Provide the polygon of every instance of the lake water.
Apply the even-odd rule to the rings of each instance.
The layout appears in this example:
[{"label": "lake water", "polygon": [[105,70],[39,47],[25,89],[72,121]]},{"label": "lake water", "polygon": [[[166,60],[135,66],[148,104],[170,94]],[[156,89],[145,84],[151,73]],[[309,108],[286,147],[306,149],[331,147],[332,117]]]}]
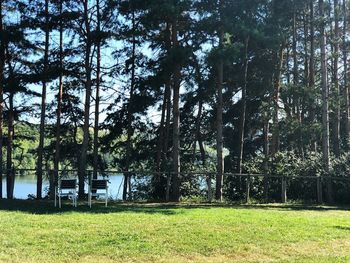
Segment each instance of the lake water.
[{"label": "lake water", "polygon": [[[33,175],[28,175],[24,176],[16,176],[14,190],[14,198],[19,199],[27,199],[29,194],[30,195],[36,196],[36,177]],[[122,195],[123,185],[122,187],[123,180],[123,176],[119,174],[113,175],[107,177],[110,183],[109,184],[108,193],[109,191],[109,197],[114,200],[118,200],[122,199]],[[49,185],[48,180],[43,180],[43,196],[46,195]],[[3,197],[6,197],[6,180],[7,179],[3,178],[2,182],[3,188],[2,186],[3,192]],[[85,184],[85,191],[87,192],[88,187]]]}]

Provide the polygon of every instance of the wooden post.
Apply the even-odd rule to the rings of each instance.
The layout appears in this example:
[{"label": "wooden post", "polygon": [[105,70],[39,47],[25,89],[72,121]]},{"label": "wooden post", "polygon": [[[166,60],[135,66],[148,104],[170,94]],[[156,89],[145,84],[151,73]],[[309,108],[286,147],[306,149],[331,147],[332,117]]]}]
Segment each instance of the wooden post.
[{"label": "wooden post", "polygon": [[250,201],[250,177],[248,174],[246,181],[246,203],[249,203]]},{"label": "wooden post", "polygon": [[264,185],[264,198],[267,202],[268,198],[268,187],[269,189],[268,185],[269,187],[268,182],[268,174],[265,174],[264,177],[263,181]]},{"label": "wooden post", "polygon": [[287,201],[287,182],[285,177],[283,175],[282,180],[282,184],[281,191],[282,189],[281,197],[282,203],[286,203]]},{"label": "wooden post", "polygon": [[[87,170],[86,170],[85,174],[87,174],[88,180],[88,188],[89,190],[92,184],[93,174],[92,176],[93,170],[91,174],[91,171]],[[97,197],[93,198],[96,199],[96,198]]]},{"label": "wooden post", "polygon": [[207,188],[208,192],[207,196],[208,202],[212,202],[212,184],[211,179],[211,175],[210,173],[207,177]]},{"label": "wooden post", "polygon": [[171,179],[171,175],[169,172],[167,175],[166,191],[166,201],[169,202],[170,196],[170,191]]},{"label": "wooden post", "polygon": [[56,172],[51,170],[48,171],[49,175],[49,199],[52,200],[55,198],[55,176]]},{"label": "wooden post", "polygon": [[127,196],[129,201],[131,201],[133,199],[132,194],[132,185],[131,185],[133,173],[130,173],[128,176],[128,189],[127,193],[128,191],[128,196]]},{"label": "wooden post", "polygon": [[317,187],[317,201],[319,204],[323,203],[322,188],[322,184],[321,177],[317,177],[316,181]]}]

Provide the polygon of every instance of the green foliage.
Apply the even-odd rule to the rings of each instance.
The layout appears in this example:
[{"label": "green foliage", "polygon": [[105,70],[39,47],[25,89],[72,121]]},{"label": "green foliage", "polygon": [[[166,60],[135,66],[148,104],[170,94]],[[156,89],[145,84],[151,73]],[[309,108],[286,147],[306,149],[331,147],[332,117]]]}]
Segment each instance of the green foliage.
[{"label": "green foliage", "polygon": [[[333,185],[337,190],[335,193],[335,200],[338,202],[346,202],[350,201],[348,193],[350,189],[347,179],[350,172],[350,158],[348,153],[342,155],[338,158],[332,157],[331,161],[332,165],[331,173],[326,173],[323,163],[322,154],[313,152],[311,152],[303,158],[301,158],[294,152],[280,152],[275,155],[275,157],[267,160],[260,156],[251,159],[244,164],[244,168],[248,173],[257,174],[268,174],[273,176],[290,178],[288,180],[287,192],[288,198],[296,200],[316,200],[316,178],[313,177],[321,176],[325,178],[328,176],[334,177],[339,179],[331,180]],[[280,191],[280,181],[277,179],[271,179],[270,191],[270,195],[278,200]],[[263,189],[263,185],[262,180],[256,180],[252,183],[259,189],[255,193],[257,197],[261,198]],[[324,180],[323,188],[328,180]],[[341,178],[346,178],[346,180],[341,180]]]},{"label": "green foliage", "polygon": [[[35,163],[36,157],[35,152],[32,150],[37,148],[38,142],[37,140],[39,132],[39,127],[33,124],[22,122],[18,122],[15,126],[14,146],[13,159],[14,169],[35,169]],[[6,154],[2,156],[3,163],[5,163]],[[3,152],[6,152],[6,141],[5,141]],[[7,127],[5,127],[4,134],[8,133],[7,132]]]}]

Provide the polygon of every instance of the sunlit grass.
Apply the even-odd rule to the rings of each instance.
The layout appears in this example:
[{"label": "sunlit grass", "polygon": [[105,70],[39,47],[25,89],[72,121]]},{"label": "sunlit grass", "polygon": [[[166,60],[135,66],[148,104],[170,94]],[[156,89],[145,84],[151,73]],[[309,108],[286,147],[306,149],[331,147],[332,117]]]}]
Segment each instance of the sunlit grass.
[{"label": "sunlit grass", "polygon": [[0,205],[0,262],[7,262],[209,262],[350,262],[350,211],[344,208],[324,207],[301,207],[297,205],[285,206],[268,205],[260,206],[247,206],[189,205],[133,204],[129,205],[111,204],[107,209],[101,204],[94,205],[91,211],[84,203],[75,209],[67,204],[61,210],[53,208],[51,203],[28,201],[11,201],[1,200]]}]

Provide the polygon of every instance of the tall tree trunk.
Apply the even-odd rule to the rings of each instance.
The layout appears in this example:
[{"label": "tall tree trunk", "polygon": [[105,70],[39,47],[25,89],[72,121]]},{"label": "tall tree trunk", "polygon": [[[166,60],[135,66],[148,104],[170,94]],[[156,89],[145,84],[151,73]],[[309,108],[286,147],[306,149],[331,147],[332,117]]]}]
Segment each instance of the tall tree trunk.
[{"label": "tall tree trunk", "polygon": [[127,172],[124,176],[123,199],[124,201],[128,197],[130,200],[131,179],[131,175],[128,173],[130,165],[131,160],[132,146],[132,140],[133,130],[132,126],[133,118],[133,101],[135,85],[136,55],[136,37],[135,32],[136,28],[135,17],[135,13],[133,10],[132,19],[133,34],[132,37],[132,52],[131,79],[129,99],[128,107],[127,120],[127,131],[126,154],[126,158],[125,171]]},{"label": "tall tree trunk", "polygon": [[154,182],[153,181],[154,189],[154,194],[159,198],[161,198],[162,194],[164,191],[163,185],[161,185],[161,179],[162,177],[161,172],[163,171],[162,160],[165,161],[165,158],[162,157],[166,154],[164,154],[165,134],[166,109],[167,107],[167,93],[169,92],[170,86],[166,85],[164,92],[163,99],[161,117],[158,133],[157,147],[156,152],[157,152],[156,157],[156,170],[157,174],[155,174],[153,178]]},{"label": "tall tree trunk", "polygon": [[[56,115],[57,113],[56,128],[56,138],[55,149],[54,170],[55,178],[58,178],[59,168],[60,155],[61,131],[61,117],[62,109],[63,87],[63,27],[62,18],[60,22],[59,37],[59,56],[60,64],[59,83],[59,87],[57,101],[57,108]],[[62,15],[63,9],[63,0],[60,0],[60,5],[59,9],[60,15]],[[52,188],[50,192],[53,190]]]},{"label": "tall tree trunk", "polygon": [[[8,101],[9,101],[8,116],[7,140],[6,165],[6,183],[7,195],[7,199],[13,199],[14,186],[15,180],[15,176],[12,157],[13,157],[13,149],[14,127],[14,92],[10,90]],[[9,81],[10,86],[15,84],[14,83],[14,74],[13,67],[10,62],[11,61],[7,60],[9,71]],[[9,57],[9,53],[8,46],[5,47],[6,52],[5,57]]]},{"label": "tall tree trunk", "polygon": [[101,50],[100,29],[101,31],[100,24],[100,1],[96,0],[97,16],[97,30],[98,34],[97,47],[97,54],[96,85],[95,104],[94,125],[94,129],[93,150],[93,178],[97,180],[98,174],[98,161],[99,153],[98,155],[99,145],[98,138],[99,132],[99,128],[100,94],[100,82],[101,60]]},{"label": "tall tree trunk", "polygon": [[335,109],[335,113],[334,146],[334,152],[336,157],[340,157],[340,100],[339,79],[338,73],[339,61],[339,39],[340,41],[339,32],[339,8],[340,10],[339,2],[338,0],[334,0],[334,13],[335,17],[334,40],[334,89]]},{"label": "tall tree trunk", "polygon": [[168,92],[166,95],[167,96],[166,113],[165,130],[164,141],[163,152],[164,156],[163,161],[163,170],[165,169],[165,165],[167,157],[167,154],[169,150],[169,145],[170,133],[171,123],[172,103],[171,99],[172,95],[171,85],[169,84],[167,88]]},{"label": "tall tree trunk", "polygon": [[159,128],[159,135],[157,143],[157,147],[156,164],[157,172],[161,172],[162,167],[161,162],[162,164],[163,147],[164,143],[165,127],[166,110],[167,106],[167,95],[169,87],[169,85],[166,85],[164,92],[163,99],[162,107],[161,118]]},{"label": "tall tree trunk", "polygon": [[[223,195],[223,182],[224,166],[223,143],[223,83],[223,75],[224,65],[223,58],[220,56],[217,66],[217,109],[216,123],[217,135],[216,141],[217,147],[216,145],[217,155],[217,165],[216,186],[216,190],[215,199],[222,201]],[[224,38],[224,29],[221,24],[218,32],[219,36],[219,49],[223,50]],[[222,0],[219,3],[219,10],[220,16],[222,16],[223,7],[224,1]],[[221,23],[223,23],[222,19],[224,18],[220,17]]]},{"label": "tall tree trunk", "polygon": [[298,149],[300,156],[304,156],[303,145],[302,136],[302,132],[301,127],[302,129],[301,104],[300,92],[299,81],[298,61],[297,46],[297,23],[296,19],[297,17],[296,10],[294,10],[293,19],[293,41],[292,45],[293,57],[293,82],[294,88],[296,92],[296,95],[294,95],[294,102],[296,105],[296,114],[298,122],[298,126],[297,141]]},{"label": "tall tree trunk", "polygon": [[347,5],[347,1],[343,0],[343,7],[342,5],[343,13],[343,64],[344,70],[343,68],[344,74],[344,99],[345,125],[345,139],[347,148],[349,148],[350,144],[350,108],[349,97],[348,76],[348,60],[347,51],[348,53],[347,44],[347,34],[348,18],[347,11],[348,13]]},{"label": "tall tree trunk", "polygon": [[171,103],[171,85],[166,83],[163,98],[162,109],[160,125],[159,130],[159,136],[157,144],[157,153],[156,162],[157,172],[165,171],[166,154],[168,150],[168,144],[170,125]]},{"label": "tall tree trunk", "polygon": [[[327,63],[326,46],[327,38],[326,40],[325,27],[324,4],[323,0],[319,0],[319,13],[321,21],[322,21],[320,29],[321,61],[321,76],[322,98],[322,142],[323,162],[326,173],[329,173],[330,169],[330,164],[329,133],[329,92],[327,76]],[[331,181],[328,181],[327,188],[327,193],[328,201],[331,202],[333,201],[332,194],[332,186]]]},{"label": "tall tree trunk", "polygon": [[[314,0],[310,0],[310,52],[309,73],[309,88],[312,92],[315,88],[315,29],[314,8]],[[316,118],[315,117],[316,113],[315,104],[315,100],[310,101],[310,123],[314,123]],[[311,143],[311,148],[315,153],[317,150],[317,139],[313,137]]]},{"label": "tall tree trunk", "polygon": [[13,199],[14,181],[15,180],[14,176],[12,159],[13,145],[14,122],[14,94],[11,92],[9,96],[8,122],[7,141],[7,150],[6,167],[6,171],[7,193],[7,199]]},{"label": "tall tree trunk", "polygon": [[90,60],[91,50],[90,27],[89,19],[88,14],[88,0],[84,0],[83,5],[84,3],[84,21],[86,33],[86,40],[84,64],[85,70],[85,98],[84,113],[83,136],[83,141],[81,147],[81,152],[80,156],[78,173],[79,181],[79,198],[84,198],[84,181],[86,174],[87,160],[87,156],[89,141],[89,117],[90,113],[91,83],[91,67]]},{"label": "tall tree trunk", "polygon": [[242,172],[243,153],[244,149],[244,134],[245,130],[246,112],[247,103],[246,99],[247,95],[247,85],[248,63],[248,53],[249,39],[249,35],[245,40],[245,48],[244,69],[244,83],[242,89],[242,106],[240,119],[239,138],[239,145],[238,166],[238,173],[241,174]]},{"label": "tall tree trunk", "polygon": [[279,146],[280,142],[279,135],[279,100],[280,96],[281,78],[281,74],[284,56],[283,58],[283,52],[285,43],[283,42],[280,46],[280,48],[277,57],[277,61],[278,61],[274,75],[273,83],[274,87],[274,106],[273,119],[272,140],[271,154],[273,155],[279,151]]},{"label": "tall tree trunk", "polygon": [[[172,201],[179,201],[180,197],[180,137],[180,107],[179,109],[180,101],[180,95],[181,73],[181,66],[178,61],[174,66],[173,79],[173,92],[174,90],[173,97],[173,165],[172,188]],[[172,22],[172,39],[173,49],[177,49],[179,45],[178,42],[178,37],[177,22],[176,20]]]},{"label": "tall tree trunk", "polygon": [[[162,165],[162,170],[165,171],[167,167],[168,162],[168,158],[170,133],[171,122],[172,104],[171,99],[172,95],[172,91],[171,86],[169,83],[167,88],[168,92],[166,100],[167,100],[166,113],[165,131],[164,140],[163,152]],[[170,201],[170,194],[171,178],[171,174],[168,173],[167,176],[166,190],[165,197],[166,201]]]},{"label": "tall tree trunk", "polygon": [[[194,143],[198,142],[198,144],[200,152],[200,158],[202,163],[202,167],[205,168],[206,166],[206,154],[205,150],[202,136],[201,131],[201,123],[203,111],[203,101],[201,97],[199,101],[199,102],[197,118],[196,123],[196,139]],[[212,200],[212,175],[210,174],[206,176],[206,180],[208,188],[207,198],[210,203]]]},{"label": "tall tree trunk", "polygon": [[49,1],[45,0],[45,40],[44,63],[44,68],[42,78],[42,95],[41,93],[42,98],[41,103],[41,112],[39,137],[38,156],[36,171],[37,177],[37,194],[36,198],[41,200],[42,196],[42,187],[43,171],[42,167],[43,163],[43,152],[45,136],[45,128],[46,106],[46,100],[47,78],[48,65],[49,41],[49,27],[48,23],[49,15],[49,11],[48,7],[49,5]]},{"label": "tall tree trunk", "polygon": [[[171,115],[172,103],[171,99],[172,95],[171,82],[171,75],[169,72],[169,77],[167,83],[165,84],[166,86],[165,98],[166,102],[166,116],[165,120],[164,137],[163,151],[162,162],[162,170],[165,171],[166,169],[166,165],[168,157],[169,145],[170,132],[171,120]],[[171,24],[167,21],[165,39],[167,51],[169,53],[171,49],[172,45],[172,43]],[[169,196],[168,195],[167,201],[169,200]]]},{"label": "tall tree trunk", "polygon": [[4,84],[3,79],[4,75],[5,55],[5,46],[2,35],[3,35],[3,25],[2,4],[2,0],[0,0],[0,199],[2,199],[3,195],[2,188],[3,168],[3,148],[2,150],[3,144],[3,104],[4,106],[3,99],[3,90]]},{"label": "tall tree trunk", "polygon": [[297,34],[296,15],[296,11],[294,11],[293,18],[293,39],[292,43],[293,59],[293,83],[296,89],[298,88],[299,81],[298,68],[297,49]]},{"label": "tall tree trunk", "polygon": [[269,118],[265,117],[264,120],[263,136],[264,140],[264,145],[263,149],[264,153],[264,181],[264,198],[267,199],[268,199],[268,190],[269,186],[268,181],[268,168],[269,150]]},{"label": "tall tree trunk", "polygon": [[[308,10],[309,12],[308,5],[307,4],[307,8],[303,15],[304,21],[303,20],[304,42],[304,72],[303,89],[304,89],[308,88],[309,84],[309,22],[309,17]],[[308,149],[305,146],[310,143],[310,140],[306,141],[307,143],[303,139],[303,133],[302,128],[303,128],[302,124],[304,123],[306,113],[307,113],[308,102],[306,98],[303,96],[301,96],[301,105],[300,124],[299,135],[300,147],[302,151],[302,155],[304,158],[304,152],[307,152]]]},{"label": "tall tree trunk", "polygon": [[[200,64],[196,63],[195,70],[196,74],[196,78],[198,85],[198,95],[199,99],[198,106],[198,111],[196,119],[196,139],[194,143],[195,145],[198,141],[199,150],[200,150],[201,159],[203,167],[205,167],[206,163],[206,152],[205,152],[203,140],[201,130],[201,123],[202,119],[204,102],[203,102],[205,94],[205,88],[201,86],[203,82],[202,75],[200,68]],[[211,199],[211,198],[212,197],[208,198]]]},{"label": "tall tree trunk", "polygon": [[306,10],[303,15],[304,19],[304,26],[303,24],[304,30],[304,83],[303,81],[304,87],[308,87],[309,83],[309,68],[310,70],[309,63],[309,28],[310,18],[307,12]]},{"label": "tall tree trunk", "polygon": [[204,147],[203,140],[201,132],[201,123],[203,108],[203,101],[201,98],[199,101],[197,118],[196,119],[196,140],[194,141],[198,142],[199,147],[200,151],[200,154],[203,167],[205,167],[206,163],[206,155]]},{"label": "tall tree trunk", "polygon": [[[170,81],[171,77],[169,75],[169,79],[165,85],[162,108],[161,122],[160,123],[158,143],[157,148],[157,152],[156,163],[157,171],[160,172],[163,168],[163,172],[165,170],[164,163],[166,159],[166,153],[168,149],[166,140],[168,140],[168,136],[167,131],[169,131],[170,118],[171,102],[170,103],[171,97],[171,88]],[[165,38],[164,40],[166,44],[166,49],[169,54],[171,47],[171,38],[170,23],[166,23]],[[158,175],[158,181],[160,178]]]}]

